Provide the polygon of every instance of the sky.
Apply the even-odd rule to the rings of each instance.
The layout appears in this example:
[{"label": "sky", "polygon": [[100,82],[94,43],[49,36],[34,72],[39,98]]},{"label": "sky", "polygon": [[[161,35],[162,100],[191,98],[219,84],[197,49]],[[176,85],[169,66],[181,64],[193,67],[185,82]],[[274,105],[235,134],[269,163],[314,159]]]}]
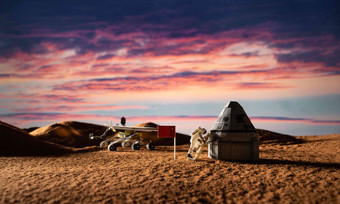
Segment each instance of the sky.
[{"label": "sky", "polygon": [[0,120],[23,128],[46,125],[67,120],[80,121],[98,124],[119,123],[120,117],[127,117],[127,126],[150,121],[165,125],[175,125],[178,132],[189,133],[200,126],[209,130],[224,106],[231,101],[238,101],[247,113],[255,127],[292,135],[315,135],[340,133],[340,2],[335,0],[292,0],[288,1],[256,0],[123,0],[91,1],[60,0],[56,1],[38,0],[3,0],[0,9]]}]

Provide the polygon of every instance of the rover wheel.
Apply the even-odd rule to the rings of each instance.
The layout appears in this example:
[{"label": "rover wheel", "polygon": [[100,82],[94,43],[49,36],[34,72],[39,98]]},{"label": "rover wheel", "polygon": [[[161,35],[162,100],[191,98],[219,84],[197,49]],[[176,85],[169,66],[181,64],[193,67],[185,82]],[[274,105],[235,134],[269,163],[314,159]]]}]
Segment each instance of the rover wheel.
[{"label": "rover wheel", "polygon": [[137,141],[136,143],[132,144],[132,146],[131,146],[133,150],[140,150],[140,145]]},{"label": "rover wheel", "polygon": [[152,143],[148,143],[146,146],[147,149],[150,150],[154,150],[155,149],[155,145]]},{"label": "rover wheel", "polygon": [[108,150],[111,151],[116,151],[117,150],[117,146],[116,148],[115,144],[111,144],[109,145],[108,146]]},{"label": "rover wheel", "polygon": [[104,147],[108,146],[108,141],[104,141],[100,142],[100,147]]},{"label": "rover wheel", "polygon": [[121,145],[124,149],[124,147],[130,147],[131,146],[131,142],[129,141],[125,141],[124,142],[123,141]]}]

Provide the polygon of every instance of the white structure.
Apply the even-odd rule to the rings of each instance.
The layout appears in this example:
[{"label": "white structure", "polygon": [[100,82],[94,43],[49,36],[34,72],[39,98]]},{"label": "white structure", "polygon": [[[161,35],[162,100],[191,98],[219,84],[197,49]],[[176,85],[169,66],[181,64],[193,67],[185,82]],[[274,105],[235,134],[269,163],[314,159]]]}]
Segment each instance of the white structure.
[{"label": "white structure", "polygon": [[211,130],[211,135],[208,141],[208,155],[210,158],[222,160],[248,160],[250,161],[259,159],[259,141],[257,132],[247,115],[239,103],[234,101],[230,101],[229,105],[225,106],[214,124]]}]

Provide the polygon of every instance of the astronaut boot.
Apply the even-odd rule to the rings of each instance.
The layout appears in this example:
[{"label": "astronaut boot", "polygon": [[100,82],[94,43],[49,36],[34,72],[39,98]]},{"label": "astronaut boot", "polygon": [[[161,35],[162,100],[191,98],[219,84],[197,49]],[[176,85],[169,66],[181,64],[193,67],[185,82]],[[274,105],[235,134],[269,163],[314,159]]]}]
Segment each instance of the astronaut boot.
[{"label": "astronaut boot", "polygon": [[187,158],[193,158],[189,152],[188,151]]}]

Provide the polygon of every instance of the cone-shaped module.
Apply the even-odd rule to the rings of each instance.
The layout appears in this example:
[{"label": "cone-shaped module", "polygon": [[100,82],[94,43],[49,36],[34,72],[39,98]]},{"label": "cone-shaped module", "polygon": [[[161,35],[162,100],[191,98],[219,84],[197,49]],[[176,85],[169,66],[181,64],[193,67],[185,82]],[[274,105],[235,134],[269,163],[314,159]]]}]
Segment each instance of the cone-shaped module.
[{"label": "cone-shaped module", "polygon": [[248,117],[241,105],[238,102],[232,101],[228,105],[224,107],[222,111],[218,117],[211,130],[211,135],[208,142],[208,156],[211,158],[223,160],[259,160],[259,148],[258,135],[255,128]]},{"label": "cone-shaped module", "polygon": [[232,101],[228,105],[224,107],[216,121],[211,129],[211,132],[215,132],[219,131],[226,132],[231,131],[229,132],[235,131],[250,132],[254,132],[256,131],[253,125],[242,107],[238,102]]}]

